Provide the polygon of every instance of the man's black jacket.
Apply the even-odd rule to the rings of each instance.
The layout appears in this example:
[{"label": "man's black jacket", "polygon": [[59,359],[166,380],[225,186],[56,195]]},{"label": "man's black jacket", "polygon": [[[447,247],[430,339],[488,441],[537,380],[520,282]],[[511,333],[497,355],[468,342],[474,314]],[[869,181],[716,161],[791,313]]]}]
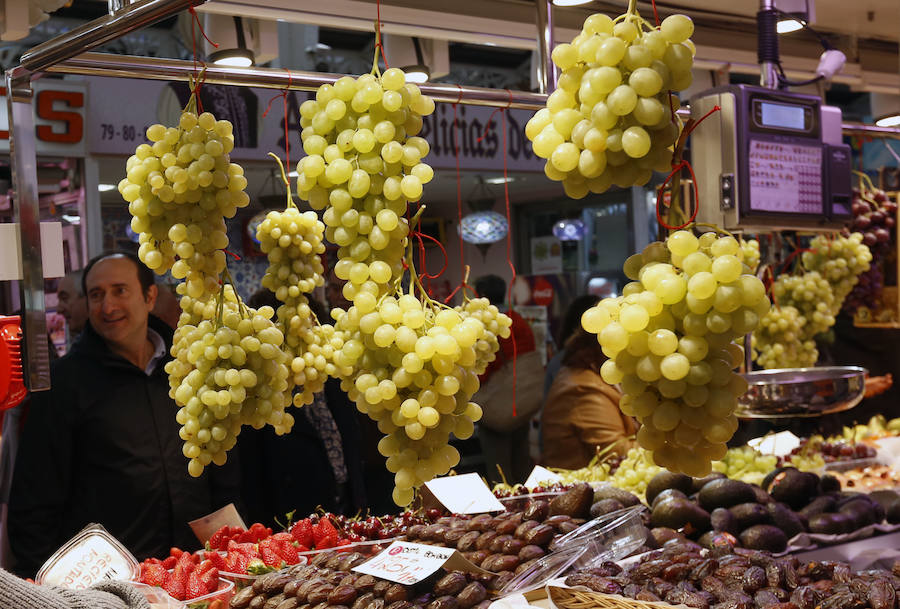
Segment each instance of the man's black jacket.
[{"label": "man's black jacket", "polygon": [[[165,557],[172,545],[191,550],[200,545],[186,523],[239,498],[239,467],[231,461],[222,468],[211,465],[200,478],[190,478],[175,416],[177,408],[168,395],[168,382],[163,367],[168,355],[150,375],[109,350],[102,338],[88,324],[70,352],[51,367],[52,389],[33,394],[16,461],[9,506],[8,533],[19,573],[32,574],[56,549],[91,521],[102,524],[141,560],[149,556]],[[149,325],[171,346],[173,330],[151,315]]]}]

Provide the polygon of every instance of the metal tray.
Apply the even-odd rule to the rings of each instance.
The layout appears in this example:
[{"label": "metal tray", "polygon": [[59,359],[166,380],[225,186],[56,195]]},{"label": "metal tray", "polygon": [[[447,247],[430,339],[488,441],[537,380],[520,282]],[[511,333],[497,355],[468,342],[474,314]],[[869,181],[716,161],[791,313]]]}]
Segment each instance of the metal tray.
[{"label": "metal tray", "polygon": [[861,367],[849,366],[833,366],[827,367],[779,369],[756,371],[743,375],[750,385],[748,391],[738,399],[737,416],[743,418],[770,418],[815,417],[851,409],[862,400],[865,389],[864,381],[867,370]]}]

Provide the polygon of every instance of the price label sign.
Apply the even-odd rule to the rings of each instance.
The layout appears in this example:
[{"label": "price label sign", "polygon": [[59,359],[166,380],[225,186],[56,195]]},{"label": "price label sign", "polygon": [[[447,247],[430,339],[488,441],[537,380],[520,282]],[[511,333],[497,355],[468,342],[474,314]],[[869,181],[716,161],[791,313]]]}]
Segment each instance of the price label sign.
[{"label": "price label sign", "polygon": [[354,568],[353,571],[369,575],[402,584],[414,584],[428,577],[439,569],[457,552],[453,549],[407,542],[397,541],[373,558],[366,562]]},{"label": "price label sign", "polygon": [[426,487],[443,506],[453,513],[468,514],[504,511],[504,507],[487,486],[478,474],[473,473],[434,479],[425,483]]},{"label": "price label sign", "polygon": [[208,541],[215,532],[223,526],[239,527],[243,529],[247,528],[237,511],[233,503],[229,503],[228,505],[206,516],[188,523],[194,533],[200,542],[204,544]]},{"label": "price label sign", "polygon": [[535,466],[524,485],[527,489],[532,489],[543,484],[554,484],[562,481],[562,478],[557,474],[539,465]]}]

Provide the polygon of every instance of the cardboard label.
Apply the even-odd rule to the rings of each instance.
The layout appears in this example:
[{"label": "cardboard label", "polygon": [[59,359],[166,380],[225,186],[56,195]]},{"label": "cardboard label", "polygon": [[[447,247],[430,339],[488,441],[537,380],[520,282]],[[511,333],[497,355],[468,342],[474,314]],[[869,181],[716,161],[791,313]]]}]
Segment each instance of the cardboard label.
[{"label": "cardboard label", "polygon": [[782,457],[790,454],[792,450],[800,445],[800,440],[796,435],[789,431],[785,431],[772,434],[768,434],[765,436],[749,440],[747,444],[763,454],[768,454]]},{"label": "cardboard label", "polygon": [[426,487],[443,506],[453,513],[467,514],[505,511],[504,507],[487,486],[477,473],[468,474],[438,478],[425,483]]},{"label": "cardboard label", "polygon": [[228,505],[206,516],[188,523],[195,535],[203,545],[205,544],[215,532],[223,526],[247,528],[232,502]]},{"label": "cardboard label", "polygon": [[98,535],[90,535],[55,558],[55,562],[43,575],[41,584],[59,586],[71,589],[85,589],[104,580],[130,580],[134,575],[134,564],[122,552],[106,539]]},{"label": "cardboard label", "polygon": [[354,571],[406,585],[414,584],[425,579],[441,568],[476,573],[490,573],[468,561],[456,549],[400,541],[396,541],[370,560],[352,569]]},{"label": "cardboard label", "polygon": [[525,488],[532,489],[543,484],[553,484],[562,481],[562,478],[557,474],[541,466],[537,465],[534,468],[524,484]]}]

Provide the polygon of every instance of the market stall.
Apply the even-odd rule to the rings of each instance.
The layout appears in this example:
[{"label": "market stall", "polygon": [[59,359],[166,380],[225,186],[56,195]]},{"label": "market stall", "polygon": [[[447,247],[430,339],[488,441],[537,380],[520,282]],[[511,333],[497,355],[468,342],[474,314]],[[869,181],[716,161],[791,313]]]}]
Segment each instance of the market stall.
[{"label": "market stall", "polygon": [[[187,472],[195,478],[226,463],[242,429],[272,427],[277,435],[290,434],[298,408],[311,408],[330,377],[382,435],[377,447],[393,477],[392,499],[402,512],[383,515],[289,514],[281,530],[242,522],[234,509],[191,523],[199,543],[140,561],[100,526],[84,530],[41,568],[36,584],[79,588],[106,578],[133,582],[151,603],[200,608],[472,609],[546,597],[559,608],[683,605],[694,607],[895,607],[900,574],[893,560],[900,523],[897,471],[900,420],[881,416],[834,433],[748,433],[755,419],[800,432],[792,422],[846,411],[890,386],[890,378],[866,386],[866,369],[856,366],[821,366],[817,342],[845,306],[864,324],[878,307],[859,312],[880,284],[865,273],[896,263],[897,203],[864,177],[851,190],[849,150],[817,97],[781,91],[773,5],[762,2],[759,19],[764,88],[738,85],[696,95],[688,111],[675,94],[692,84],[693,22],[680,13],[650,22],[631,4],[615,19],[601,13],[589,16],[574,39],[553,47],[542,31],[544,94],[412,81],[384,60],[378,20],[372,71],[359,77],[273,69],[200,66],[197,62],[90,53],[96,45],[193,6],[193,1],[144,0],[29,51],[7,76],[21,254],[26,385],[32,393],[48,387],[51,378],[38,348],[45,331],[31,98],[32,80],[44,72],[189,82],[190,95],[176,122],[151,124],[123,167],[118,185],[144,266],[175,279],[182,310],[166,370]],[[655,182],[659,238],[620,262],[628,283],[586,309],[578,325],[603,351],[596,375],[620,390],[616,413],[639,423],[626,451],[604,446],[582,469],[536,468],[530,477],[489,489],[476,474],[456,475],[461,458],[456,442],[471,438],[482,421],[479,378],[503,352],[515,315],[472,293],[464,268],[458,288],[440,300],[428,286],[422,200],[436,174],[427,161],[431,146],[419,133],[437,103],[495,106],[505,150],[509,108],[536,110],[522,130],[550,181],[559,182],[570,199]],[[316,92],[296,110],[303,148],[293,183],[280,157],[273,153],[284,203],[258,219],[252,235],[268,265],[260,283],[278,305],[248,306],[229,271],[229,219],[250,203],[244,168],[233,161],[234,125],[203,109],[202,86],[212,83]],[[330,243],[338,259],[332,268],[347,304],[320,318],[311,312],[310,295],[324,283],[323,255]],[[819,77],[829,79],[840,67],[828,48]],[[844,132],[895,134],[882,128],[844,125]],[[514,363],[508,404],[515,417],[517,380]],[[539,23],[552,30],[546,1],[538,7]],[[756,437],[745,445],[734,440],[739,430]],[[507,260],[515,275],[507,234]]]}]

